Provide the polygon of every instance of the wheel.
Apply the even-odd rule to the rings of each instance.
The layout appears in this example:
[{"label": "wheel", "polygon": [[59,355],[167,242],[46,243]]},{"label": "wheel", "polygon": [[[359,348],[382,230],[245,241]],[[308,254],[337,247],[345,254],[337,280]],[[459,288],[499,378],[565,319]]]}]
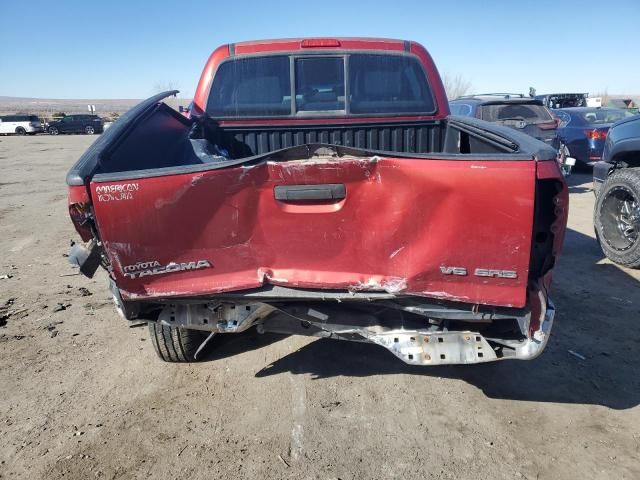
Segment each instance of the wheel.
[{"label": "wheel", "polygon": [[148,322],[149,331],[154,348],[160,359],[166,362],[176,362],[180,363],[193,362],[197,361],[195,355],[198,349],[210,334],[204,331],[194,330],[168,326],[155,322]]},{"label": "wheel", "polygon": [[94,127],[90,126],[86,126],[85,129],[85,133],[89,135],[93,135],[95,132]]},{"label": "wheel", "polygon": [[629,267],[635,268],[640,266],[640,171],[636,169],[622,169],[612,174],[604,183],[597,199],[594,211],[594,224],[602,251],[613,262]]},{"label": "wheel", "polygon": [[53,135],[57,135],[59,134],[59,130],[55,127],[50,127],[49,130],[49,134]]},{"label": "wheel", "polygon": [[26,130],[22,127],[17,127],[15,131],[16,134],[22,136],[26,134]]}]

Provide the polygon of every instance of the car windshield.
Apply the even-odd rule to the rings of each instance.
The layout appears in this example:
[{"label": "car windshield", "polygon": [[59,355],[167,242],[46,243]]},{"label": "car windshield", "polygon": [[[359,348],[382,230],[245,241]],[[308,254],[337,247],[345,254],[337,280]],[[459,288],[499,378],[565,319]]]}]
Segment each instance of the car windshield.
[{"label": "car windshield", "polygon": [[483,105],[481,108],[481,119],[493,122],[499,122],[511,119],[518,119],[523,120],[530,124],[551,122],[553,120],[550,113],[543,105],[533,104],[508,103],[506,104],[499,104]]},{"label": "car windshield", "polygon": [[347,55],[308,56],[292,58],[282,55],[243,58],[228,60],[220,65],[214,79],[207,105],[207,114],[216,117],[269,117],[276,116],[372,114],[402,114],[406,113],[427,114],[435,112],[435,104],[426,77],[418,60],[407,55],[373,54],[351,54]]},{"label": "car windshield", "polygon": [[624,110],[606,109],[599,110],[599,108],[580,114],[581,118],[588,124],[603,124],[614,123],[627,117],[635,115],[633,113]]}]

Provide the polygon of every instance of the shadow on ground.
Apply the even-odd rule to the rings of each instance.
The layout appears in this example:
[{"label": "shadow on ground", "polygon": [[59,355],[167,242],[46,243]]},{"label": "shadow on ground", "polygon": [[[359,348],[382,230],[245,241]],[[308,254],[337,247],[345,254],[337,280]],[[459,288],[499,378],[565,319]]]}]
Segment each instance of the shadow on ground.
[{"label": "shadow on ground", "polygon": [[[640,404],[640,376],[636,373],[640,361],[640,337],[638,325],[640,298],[640,286],[638,281],[618,266],[601,262],[602,254],[594,239],[573,230],[567,230],[564,253],[556,271],[552,295],[558,312],[550,342],[542,356],[533,361],[509,361],[480,365],[440,367],[423,367],[406,365],[389,352],[378,346],[369,344],[319,339],[261,369],[255,376],[263,377],[289,372],[296,374],[308,374],[317,379],[338,376],[405,375],[459,379],[478,388],[491,398],[528,401],[600,405],[615,409],[628,409]],[[205,360],[211,360],[231,356],[268,345],[286,337],[277,335],[260,335],[253,331],[238,335],[222,336]]]},{"label": "shadow on ground", "polygon": [[566,179],[568,185],[568,189],[570,193],[584,193],[593,191],[592,185],[593,177],[591,171],[587,172],[581,169],[580,171],[573,173],[569,176]]}]

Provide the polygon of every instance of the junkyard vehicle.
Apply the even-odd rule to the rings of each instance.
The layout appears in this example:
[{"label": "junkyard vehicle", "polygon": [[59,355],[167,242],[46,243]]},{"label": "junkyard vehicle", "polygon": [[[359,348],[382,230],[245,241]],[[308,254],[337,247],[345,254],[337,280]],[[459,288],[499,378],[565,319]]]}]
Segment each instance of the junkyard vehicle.
[{"label": "junkyard vehicle", "polygon": [[259,332],[277,332],[377,343],[407,363],[421,365],[486,362],[505,358],[532,359],[545,348],[555,310],[548,298],[552,270],[562,244],[568,208],[567,189],[552,148],[516,130],[472,118],[450,117],[446,95],[436,68],[427,51],[418,43],[398,40],[341,38],[271,40],[224,45],[213,52],[203,71],[188,119],[160,101],[175,91],[154,96],[127,112],[93,144],[68,173],[70,216],[84,242],[73,246],[70,258],[89,277],[101,265],[107,269],[118,310],[126,319],[146,319],[159,357],[167,361],[193,361],[215,333],[241,332],[254,325]]},{"label": "junkyard vehicle", "polygon": [[550,93],[552,94],[537,95],[533,98],[542,102],[548,109],[558,109],[580,107],[588,107],[588,93]]},{"label": "junkyard vehicle", "polygon": [[609,130],[604,149],[602,161],[595,163],[593,168],[594,188],[597,198],[594,210],[594,227],[603,253],[612,261],[622,265],[635,268],[640,267],[640,116],[635,115],[622,120],[614,124]]},{"label": "junkyard vehicle", "polygon": [[557,158],[563,173],[569,174],[575,161],[566,148],[560,141],[557,130],[558,123],[547,108],[538,100],[526,97],[522,94],[496,93],[492,94],[479,94],[460,97],[449,103],[452,115],[460,115],[469,116],[500,124],[520,130],[553,147],[559,153]]},{"label": "junkyard vehicle", "polygon": [[103,119],[96,115],[90,114],[79,114],[75,115],[68,115],[57,121],[50,122],[47,126],[47,131],[52,135],[57,135],[63,133],[84,133],[90,135],[97,133],[102,133],[104,129],[104,123]]},{"label": "junkyard vehicle", "polygon": [[560,119],[558,134],[562,143],[567,148],[567,154],[574,158],[583,165],[592,165],[596,162],[601,160],[605,142],[610,127],[615,122],[634,115],[621,109],[581,107],[578,108],[567,108],[553,111],[553,115]]},{"label": "junkyard vehicle", "polygon": [[42,125],[40,119],[35,115],[9,115],[0,117],[0,134],[10,134],[23,135],[27,134],[32,135],[43,131]]}]

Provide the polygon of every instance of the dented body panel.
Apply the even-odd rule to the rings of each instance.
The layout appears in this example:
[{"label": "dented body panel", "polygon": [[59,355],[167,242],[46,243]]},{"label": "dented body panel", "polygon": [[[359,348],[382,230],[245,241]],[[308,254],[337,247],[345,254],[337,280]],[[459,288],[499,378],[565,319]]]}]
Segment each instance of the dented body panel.
[{"label": "dented body panel", "polygon": [[[117,311],[128,320],[144,320],[155,326],[211,332],[195,353],[196,357],[214,334],[238,333],[254,326],[258,332],[275,332],[372,343],[384,347],[406,363],[420,365],[479,363],[504,359],[531,359],[543,352],[556,312],[549,298],[552,271],[562,246],[568,211],[568,190],[551,148],[515,130],[474,119],[450,116],[442,82],[429,54],[418,43],[383,39],[289,39],[226,45],[213,52],[203,72],[189,117],[178,114],[161,101],[173,91],[151,97],[126,113],[90,147],[69,172],[69,214],[83,242],[73,246],[70,259],[89,278],[100,265],[107,270]],[[321,58],[343,69],[344,84],[330,86],[321,78],[316,88],[297,88],[296,77],[299,68],[314,76],[310,64]],[[266,59],[281,58],[264,79],[233,77]],[[413,88],[384,93],[400,83],[388,80],[404,70],[413,72]],[[215,83],[222,64],[238,61],[225,79]],[[348,67],[360,54],[360,78]],[[222,113],[220,118],[211,115],[210,103]],[[423,85],[414,85],[424,75]]]},{"label": "dented body panel", "polygon": [[[506,306],[524,307],[529,262],[535,176],[535,162],[418,160],[386,158],[328,159],[268,162],[255,166],[109,183],[91,183],[98,229],[113,268],[114,277],[126,298],[204,295],[234,290],[251,289],[267,283],[297,287],[383,291]],[[274,191],[277,186],[306,184],[311,181],[315,184],[344,184],[347,196],[339,201],[303,202],[275,200]],[[211,268],[177,270],[171,275],[135,276],[126,269],[140,261],[162,264],[207,261]],[[474,270],[491,268],[518,272],[514,279],[473,275]],[[442,275],[442,265],[465,265],[468,275]],[[97,192],[130,190],[130,195],[116,201]]]}]

